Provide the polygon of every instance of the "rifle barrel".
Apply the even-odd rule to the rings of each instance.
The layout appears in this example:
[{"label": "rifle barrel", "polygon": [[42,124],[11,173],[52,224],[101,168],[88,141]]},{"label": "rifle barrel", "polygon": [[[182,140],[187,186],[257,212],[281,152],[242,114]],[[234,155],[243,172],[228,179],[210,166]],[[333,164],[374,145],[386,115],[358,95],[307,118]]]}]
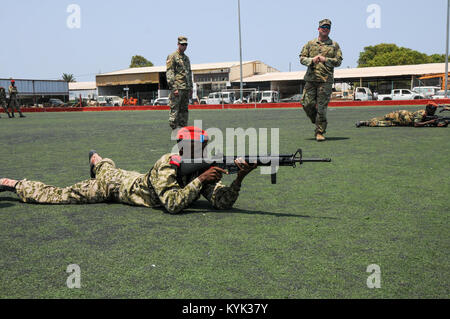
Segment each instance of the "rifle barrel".
[{"label": "rifle barrel", "polygon": [[331,162],[331,158],[303,158],[299,161],[304,162]]}]

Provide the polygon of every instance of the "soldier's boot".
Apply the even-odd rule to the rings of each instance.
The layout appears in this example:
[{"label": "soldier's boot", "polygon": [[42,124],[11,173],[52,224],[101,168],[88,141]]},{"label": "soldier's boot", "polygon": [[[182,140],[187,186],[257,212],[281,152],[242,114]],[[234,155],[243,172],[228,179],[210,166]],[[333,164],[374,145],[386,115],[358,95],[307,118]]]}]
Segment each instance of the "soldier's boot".
[{"label": "soldier's boot", "polygon": [[368,123],[365,121],[357,121],[355,124],[356,127],[358,128],[362,126],[368,126]]},{"label": "soldier's boot", "polygon": [[8,191],[11,192],[15,192],[16,190],[17,189],[15,187],[18,182],[19,181],[10,179],[5,178],[1,178],[3,179],[0,179],[0,192]]},{"label": "soldier's boot", "polygon": [[102,159],[95,150],[91,150],[89,153],[90,174],[90,175],[92,179],[96,177],[94,169],[96,164],[100,161],[102,160]]},{"label": "soldier's boot", "polygon": [[316,141],[321,142],[326,140],[326,139],[321,133],[317,133],[316,136]]},{"label": "soldier's boot", "polygon": [[21,118],[25,118],[26,116],[22,114],[24,113],[20,112],[19,111],[20,117]]}]

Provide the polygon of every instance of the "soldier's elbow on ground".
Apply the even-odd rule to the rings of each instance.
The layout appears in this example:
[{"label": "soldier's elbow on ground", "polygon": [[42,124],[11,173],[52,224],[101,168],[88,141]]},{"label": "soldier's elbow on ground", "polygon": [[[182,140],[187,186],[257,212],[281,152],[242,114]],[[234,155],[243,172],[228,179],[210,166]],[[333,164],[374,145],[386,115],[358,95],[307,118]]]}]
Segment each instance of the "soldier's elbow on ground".
[{"label": "soldier's elbow on ground", "polygon": [[233,208],[234,203],[216,203],[212,205],[215,209],[220,210],[224,210]]},{"label": "soldier's elbow on ground", "polygon": [[172,215],[174,215],[182,213],[184,208],[181,207],[171,206],[166,205],[165,208],[168,213]]}]

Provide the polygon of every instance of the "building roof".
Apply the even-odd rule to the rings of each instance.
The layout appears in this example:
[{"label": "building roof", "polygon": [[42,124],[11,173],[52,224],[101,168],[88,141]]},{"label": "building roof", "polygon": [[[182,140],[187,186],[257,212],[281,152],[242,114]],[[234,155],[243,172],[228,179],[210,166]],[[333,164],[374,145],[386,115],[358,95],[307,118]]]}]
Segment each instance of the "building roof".
[{"label": "building roof", "polygon": [[69,82],[69,89],[70,91],[79,90],[93,90],[97,89],[97,86],[95,81],[93,82]]},{"label": "building roof", "polygon": [[[433,63],[429,64],[409,65],[376,67],[336,69],[334,75],[334,79],[369,78],[403,76],[419,76],[427,74],[434,74],[445,73],[445,63]],[[248,77],[243,79],[244,82],[256,82],[279,81],[299,80],[303,80],[306,73],[306,71],[297,71],[295,72],[275,72]]]},{"label": "building roof", "polygon": [[[130,74],[153,73],[159,73],[166,72],[166,66],[151,66],[153,67],[130,68],[125,69],[112,72],[108,73],[99,74],[96,76],[104,76],[117,75]],[[240,64],[239,60],[238,62],[223,62],[215,63],[193,64],[191,65],[191,69],[194,71],[214,69],[221,69],[230,68],[236,66]],[[258,61],[244,61],[243,64],[254,62]]]},{"label": "building roof", "polygon": [[[274,72],[258,75],[256,75],[249,77],[243,79],[244,82],[263,82],[280,81],[299,80],[303,80],[304,76],[306,73],[306,71],[298,71],[294,72]],[[240,81],[236,81],[234,82],[238,82]]]}]

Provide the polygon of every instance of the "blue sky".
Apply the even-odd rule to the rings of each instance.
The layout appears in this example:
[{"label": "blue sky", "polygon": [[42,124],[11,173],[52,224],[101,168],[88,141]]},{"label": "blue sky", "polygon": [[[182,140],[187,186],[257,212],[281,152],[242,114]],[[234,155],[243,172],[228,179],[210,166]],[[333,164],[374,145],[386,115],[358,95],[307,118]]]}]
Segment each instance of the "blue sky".
[{"label": "blue sky", "polygon": [[[178,35],[186,35],[189,39],[188,54],[192,63],[239,61],[237,0],[168,0],[164,1],[142,0],[19,0],[15,1],[1,1],[0,19],[3,43],[0,53],[0,78],[59,79],[62,73],[73,73],[79,81],[94,81],[96,73],[128,68],[132,55],[139,54],[144,56],[156,65],[164,65],[167,55],[175,50]],[[289,71],[290,62],[292,71],[304,70],[297,59],[301,48],[307,41],[317,36],[317,22],[323,18],[330,18],[333,23],[331,37],[341,45],[344,58],[342,67],[356,67],[359,54],[365,46],[378,44],[382,42],[393,43],[427,53],[445,53],[446,0],[440,0],[379,0],[311,1],[289,0],[241,0],[241,16],[244,60],[260,60],[282,71]],[[81,29],[71,29],[67,27],[68,12],[67,8],[72,3],[81,7]],[[366,10],[370,4],[378,4],[381,10],[381,28],[368,28],[366,21],[370,14]]]}]

